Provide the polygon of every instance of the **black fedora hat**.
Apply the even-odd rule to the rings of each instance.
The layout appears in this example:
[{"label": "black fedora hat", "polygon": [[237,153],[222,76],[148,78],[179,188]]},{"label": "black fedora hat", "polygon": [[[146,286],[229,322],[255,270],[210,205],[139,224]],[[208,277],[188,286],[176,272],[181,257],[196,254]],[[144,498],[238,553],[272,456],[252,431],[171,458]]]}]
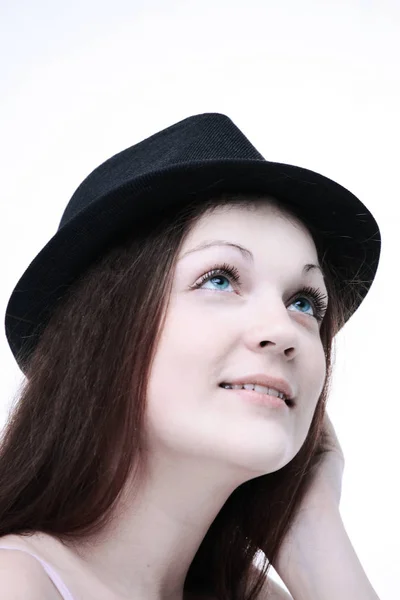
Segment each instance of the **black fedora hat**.
[{"label": "black fedora hat", "polygon": [[208,113],[190,117],[117,154],[96,168],[75,191],[64,212],[57,232],[34,259],[16,285],[8,303],[5,322],[7,339],[19,365],[24,370],[52,313],[71,285],[105,249],[128,232],[133,232],[146,219],[154,219],[168,207],[173,210],[183,207],[189,200],[223,192],[264,193],[275,197],[294,209],[322,236],[329,262],[333,267],[344,295],[349,286],[358,298],[346,315],[346,320],[354,313],[366,295],[375,276],[380,254],[380,235],[377,223],[369,211],[354,195],[332,180],[307,169],[266,161],[229,118],[222,114]]}]

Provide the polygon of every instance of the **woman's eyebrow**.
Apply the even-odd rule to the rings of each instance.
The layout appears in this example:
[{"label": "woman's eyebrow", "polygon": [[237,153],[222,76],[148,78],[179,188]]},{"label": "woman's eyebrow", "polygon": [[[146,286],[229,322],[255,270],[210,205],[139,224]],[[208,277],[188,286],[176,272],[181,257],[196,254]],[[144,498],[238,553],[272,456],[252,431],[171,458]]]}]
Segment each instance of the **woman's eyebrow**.
[{"label": "woman's eyebrow", "polygon": [[[203,242],[191,249],[185,252],[179,259],[180,260],[188,255],[201,250],[215,246],[227,246],[232,247],[240,251],[243,257],[247,260],[254,262],[254,258],[252,252],[246,248],[238,244],[224,240],[213,240]],[[318,269],[321,273],[324,278],[326,278],[322,269],[318,264],[309,263],[303,266],[303,273],[305,274],[309,272],[314,269]]]},{"label": "woman's eyebrow", "polygon": [[321,273],[323,278],[325,279],[325,275],[320,265],[316,264],[308,263],[310,264],[306,264],[303,268],[303,273],[307,273],[312,270],[315,269],[319,270]]},{"label": "woman's eyebrow", "polygon": [[247,260],[253,261],[254,259],[253,254],[249,250],[238,244],[231,242],[223,240],[213,240],[211,241],[206,241],[185,252],[180,258],[179,260],[194,252],[200,251],[210,247],[217,246],[229,246],[238,249],[242,253],[243,257]]}]

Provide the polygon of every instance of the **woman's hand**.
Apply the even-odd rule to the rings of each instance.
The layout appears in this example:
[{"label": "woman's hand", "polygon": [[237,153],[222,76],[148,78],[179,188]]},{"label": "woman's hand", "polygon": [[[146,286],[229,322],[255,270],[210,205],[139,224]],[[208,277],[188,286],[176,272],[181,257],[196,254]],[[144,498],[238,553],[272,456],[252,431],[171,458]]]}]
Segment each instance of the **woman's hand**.
[{"label": "woman's hand", "polygon": [[345,462],[344,455],[332,423],[327,413],[325,413],[322,443],[323,448],[319,456],[319,462],[313,467],[313,475],[310,487],[301,504],[301,513],[304,510],[320,508],[325,504],[339,506],[342,488],[342,481]]},{"label": "woman's hand", "polygon": [[297,600],[380,600],[366,575],[347,534],[339,511],[344,465],[343,452],[330,419],[326,414],[324,422],[324,431],[321,450],[318,463],[314,467],[310,485],[301,503],[300,508],[280,548],[276,562],[273,566],[292,595]]},{"label": "woman's hand", "polygon": [[314,465],[309,487],[301,503],[300,507],[292,524],[283,542],[274,567],[279,572],[287,571],[288,565],[292,559],[295,548],[302,548],[310,535],[310,529],[315,527],[333,512],[339,513],[339,506],[342,488],[342,480],[345,461],[342,449],[331,421],[327,413],[325,412],[322,441],[322,448],[318,456],[318,462]]}]

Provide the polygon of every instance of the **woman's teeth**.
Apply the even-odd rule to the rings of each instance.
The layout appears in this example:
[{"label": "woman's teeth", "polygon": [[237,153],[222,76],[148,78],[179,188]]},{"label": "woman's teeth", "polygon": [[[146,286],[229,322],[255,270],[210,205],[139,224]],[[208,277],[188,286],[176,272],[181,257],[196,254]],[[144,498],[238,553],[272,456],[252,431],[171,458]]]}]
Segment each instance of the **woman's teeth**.
[{"label": "woman's teeth", "polygon": [[286,401],[286,396],[281,392],[272,388],[268,388],[264,386],[255,384],[232,385],[227,383],[224,383],[220,385],[226,389],[240,389],[253,390],[262,394],[274,396]]}]

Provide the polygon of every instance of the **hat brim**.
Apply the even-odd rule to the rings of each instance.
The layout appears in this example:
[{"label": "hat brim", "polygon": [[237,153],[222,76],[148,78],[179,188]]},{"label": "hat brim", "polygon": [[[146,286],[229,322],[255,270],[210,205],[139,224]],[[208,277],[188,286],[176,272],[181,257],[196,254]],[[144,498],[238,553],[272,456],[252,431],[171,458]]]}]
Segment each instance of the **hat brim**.
[{"label": "hat brim", "polygon": [[375,276],[380,256],[380,235],[378,226],[372,215],[359,199],[343,187],[328,178],[303,168],[260,160],[230,160],[194,161],[183,166],[171,167],[132,180],[100,198],[67,220],[63,217],[58,231],[34,259],[21,277],[10,298],[6,312],[6,334],[12,351],[23,371],[36,345],[42,332],[55,308],[72,284],[105,249],[129,232],[133,234],[147,221],[166,209],[177,210],[193,199],[225,192],[238,193],[265,193],[292,207],[311,225],[317,230],[326,243],[326,259],[338,275],[343,290],[349,285],[356,286],[358,300],[346,317],[350,317],[365,298]]}]

